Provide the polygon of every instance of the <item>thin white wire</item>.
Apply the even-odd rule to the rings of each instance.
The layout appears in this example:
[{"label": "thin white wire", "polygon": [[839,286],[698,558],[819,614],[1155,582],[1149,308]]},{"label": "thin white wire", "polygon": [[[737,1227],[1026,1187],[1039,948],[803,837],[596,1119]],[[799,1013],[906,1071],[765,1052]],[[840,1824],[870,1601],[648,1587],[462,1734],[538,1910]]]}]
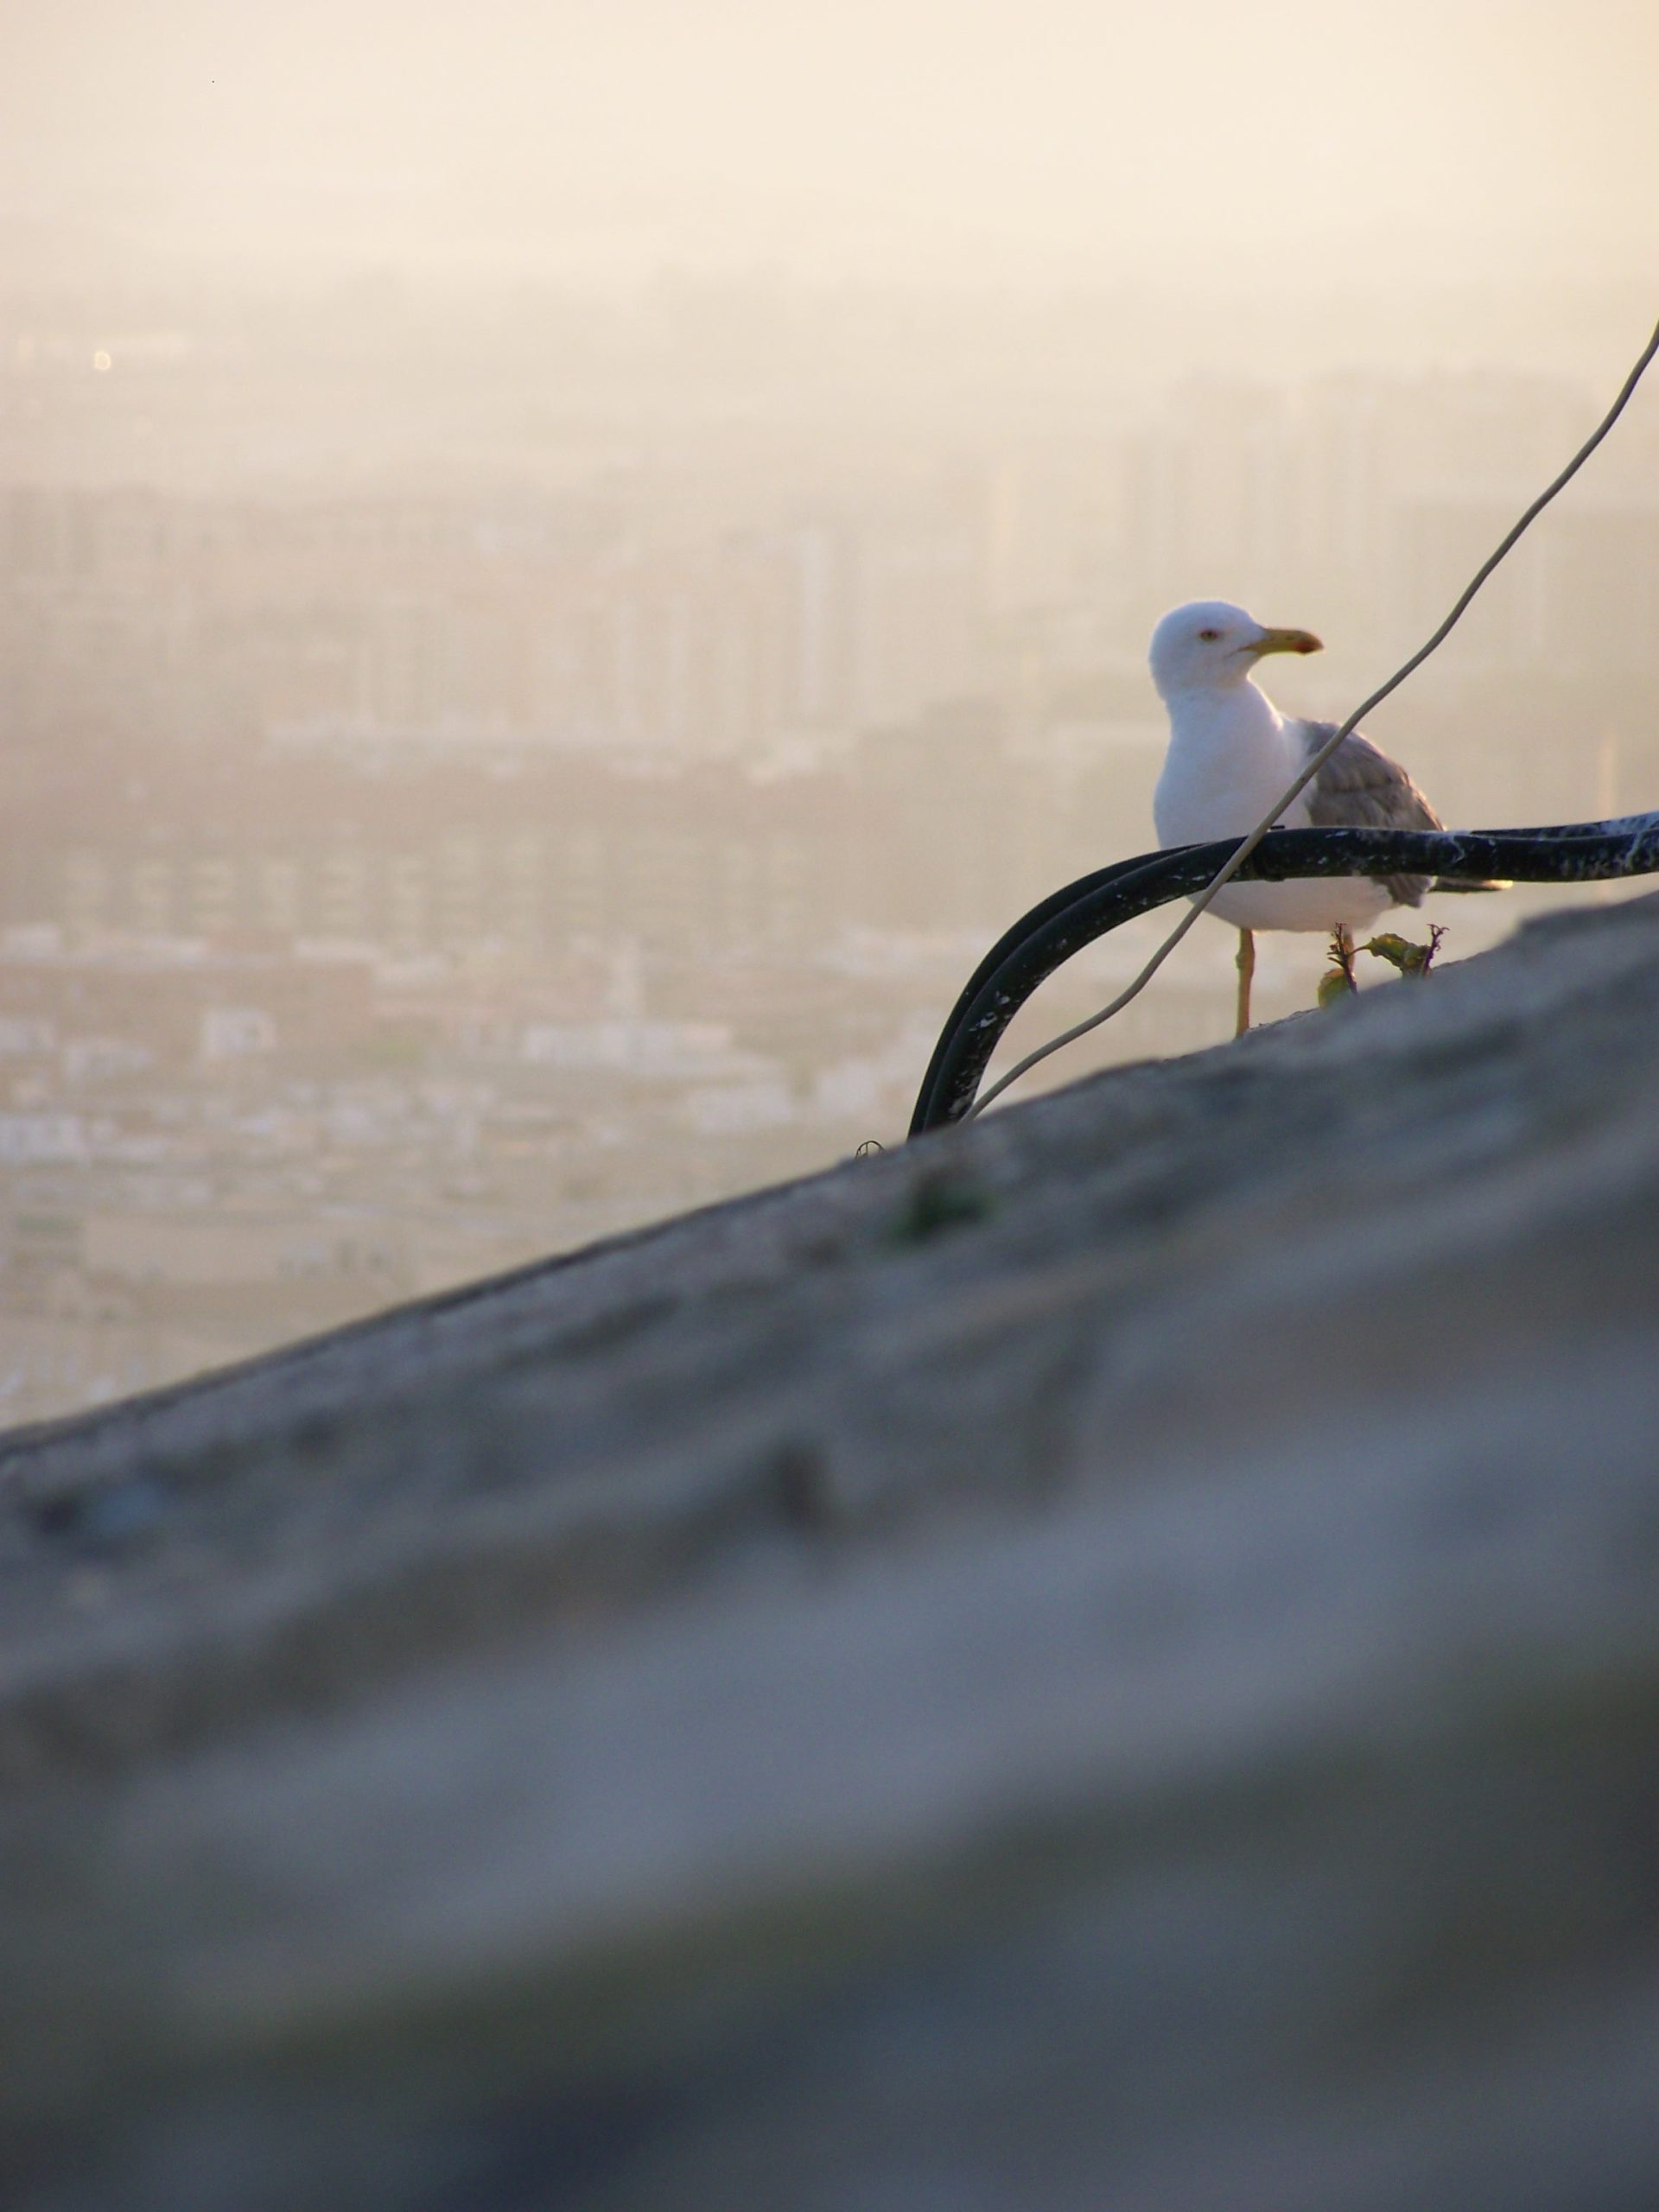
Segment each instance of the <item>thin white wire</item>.
[{"label": "thin white wire", "polygon": [[962,1118],[975,1117],[1036,1065],[1111,1019],[1137,996],[1222,889],[1360,721],[1394,691],[1444,642],[1481,588],[1529,526],[1573,478],[1611,431],[1659,349],[1659,324],[1655,328],[1605,416],[1567,464],[1529,506],[1480,567],[1432,636],[1349,716],[1306,764],[1299,775],[1230,857],[1128,986],[1105,1007],[1027,1055],[982,1094]]}]

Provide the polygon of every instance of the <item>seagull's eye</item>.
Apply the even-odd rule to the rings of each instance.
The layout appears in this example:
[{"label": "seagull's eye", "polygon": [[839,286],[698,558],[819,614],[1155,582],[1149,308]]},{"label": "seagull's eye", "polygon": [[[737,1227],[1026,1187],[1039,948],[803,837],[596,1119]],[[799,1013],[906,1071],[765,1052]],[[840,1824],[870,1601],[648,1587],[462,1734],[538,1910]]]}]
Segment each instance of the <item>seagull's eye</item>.
[{"label": "seagull's eye", "polygon": [[1203,628],[1197,633],[1200,642],[1215,642],[1219,640],[1222,632],[1214,628]]}]

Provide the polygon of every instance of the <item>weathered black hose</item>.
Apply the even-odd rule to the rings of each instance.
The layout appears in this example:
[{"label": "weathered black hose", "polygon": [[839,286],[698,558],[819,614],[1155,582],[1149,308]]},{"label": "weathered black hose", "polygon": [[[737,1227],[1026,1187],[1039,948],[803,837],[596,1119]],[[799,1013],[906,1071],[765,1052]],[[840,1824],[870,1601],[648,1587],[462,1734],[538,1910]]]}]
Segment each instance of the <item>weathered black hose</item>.
[{"label": "weathered black hose", "polygon": [[[1074,954],[1120,925],[1163,904],[1204,890],[1241,841],[1230,840],[1146,855],[1107,867],[1061,888],[1024,915],[991,949],[966,984],[936,1046],[918,1097],[909,1132],[912,1138],[958,1120],[970,1109],[989,1058],[1015,1014],[1046,979]],[[1393,832],[1366,830],[1301,830],[1271,832],[1238,872],[1237,880],[1408,874],[1473,882],[1489,879],[1548,882],[1605,880],[1659,871],[1659,811],[1608,822],[1492,831]]]}]

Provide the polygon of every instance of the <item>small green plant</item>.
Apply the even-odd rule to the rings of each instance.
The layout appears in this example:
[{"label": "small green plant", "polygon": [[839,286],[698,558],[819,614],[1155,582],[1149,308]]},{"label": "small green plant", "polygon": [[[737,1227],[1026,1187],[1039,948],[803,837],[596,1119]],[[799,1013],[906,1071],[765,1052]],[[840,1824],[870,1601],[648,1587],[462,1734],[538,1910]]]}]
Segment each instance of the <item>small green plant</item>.
[{"label": "small green plant", "polygon": [[1395,932],[1384,932],[1367,941],[1360,949],[1392,964],[1402,976],[1421,978],[1428,975],[1445,933],[1442,925],[1432,925],[1427,944],[1414,944]]},{"label": "small green plant", "polygon": [[1356,994],[1357,987],[1354,969],[1355,949],[1351,937],[1345,928],[1338,928],[1333,933],[1327,950],[1331,965],[1320,979],[1317,988],[1317,1002],[1321,1008],[1327,1008]]}]

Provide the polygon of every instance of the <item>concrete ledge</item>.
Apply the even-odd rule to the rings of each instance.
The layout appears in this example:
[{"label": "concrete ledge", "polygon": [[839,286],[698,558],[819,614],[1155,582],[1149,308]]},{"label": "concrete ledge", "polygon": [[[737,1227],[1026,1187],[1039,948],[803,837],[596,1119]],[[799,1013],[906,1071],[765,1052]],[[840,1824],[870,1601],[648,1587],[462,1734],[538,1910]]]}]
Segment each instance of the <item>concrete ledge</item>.
[{"label": "concrete ledge", "polygon": [[906,1149],[383,1319],[156,1398],[0,1442],[0,2182],[26,2212],[327,2212],[327,2208],[919,2205],[1595,2212],[1659,2199],[1651,2086],[1659,2050],[1659,1495],[1652,1475],[1659,1389],[1659,901],[1540,925],[1498,952],[1187,1061],[1123,1071]]}]

